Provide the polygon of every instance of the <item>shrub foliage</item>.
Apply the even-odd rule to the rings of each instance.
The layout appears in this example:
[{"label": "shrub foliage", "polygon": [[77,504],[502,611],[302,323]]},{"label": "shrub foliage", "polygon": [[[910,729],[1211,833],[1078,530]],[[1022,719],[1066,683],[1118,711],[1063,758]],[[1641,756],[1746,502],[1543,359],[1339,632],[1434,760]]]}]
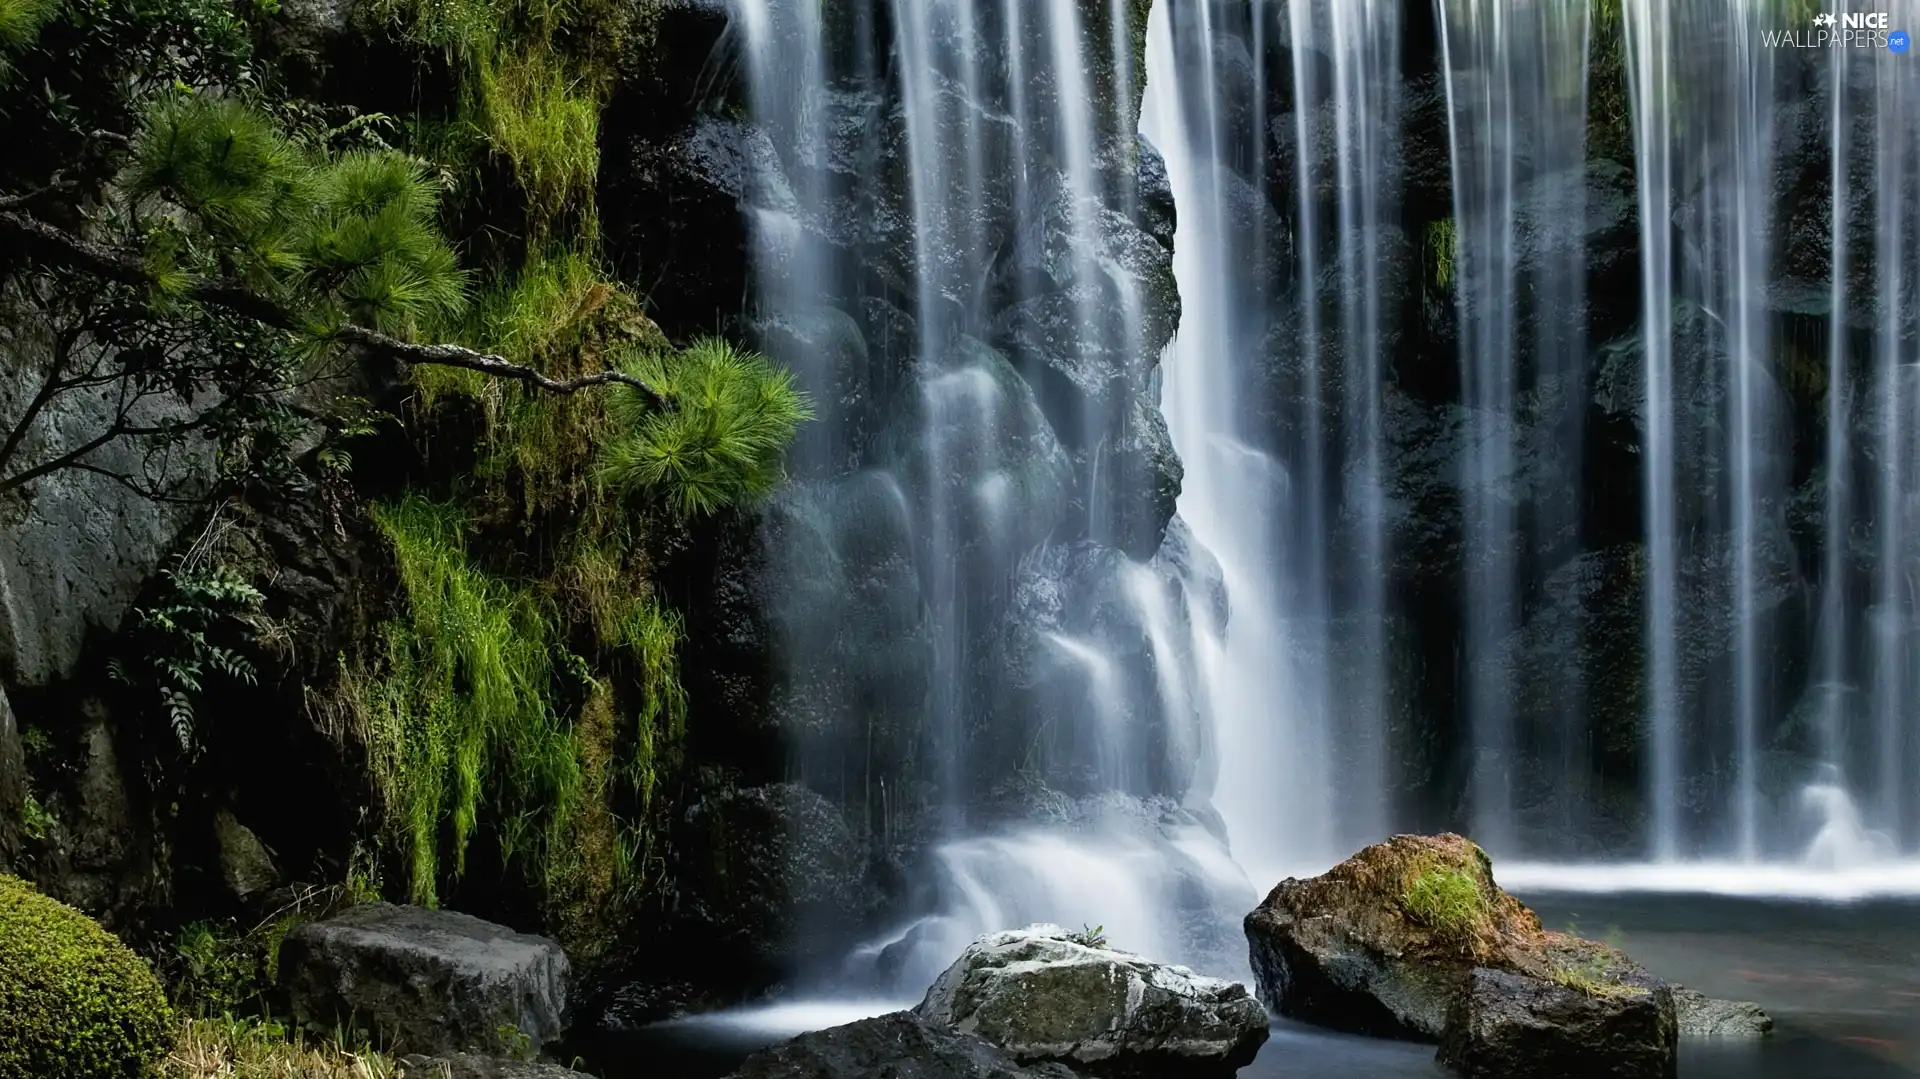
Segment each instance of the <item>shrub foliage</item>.
[{"label": "shrub foliage", "polygon": [[157,1064],[168,1048],[173,1020],[162,988],[147,964],[84,913],[41,895],[20,879],[0,876],[0,1017],[0,1079],[139,1079]]}]

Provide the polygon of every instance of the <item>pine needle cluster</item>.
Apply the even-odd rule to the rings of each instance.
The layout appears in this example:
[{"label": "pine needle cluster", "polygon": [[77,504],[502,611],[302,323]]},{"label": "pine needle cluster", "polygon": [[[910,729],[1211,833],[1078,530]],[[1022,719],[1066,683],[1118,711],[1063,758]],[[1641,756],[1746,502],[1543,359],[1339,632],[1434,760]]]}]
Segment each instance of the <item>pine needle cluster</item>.
[{"label": "pine needle cluster", "polygon": [[327,159],[292,140],[271,120],[237,100],[198,93],[165,100],[152,109],[126,178],[127,189],[148,208],[179,207],[191,229],[156,228],[149,254],[165,279],[184,284],[196,271],[226,274],[302,311],[319,331],[345,320],[406,338],[448,323],[466,304],[466,279],[437,223],[439,190],[414,160],[396,151],[357,151]]},{"label": "pine needle cluster", "polygon": [[726,506],[751,502],[769,495],[783,478],[783,455],[799,424],[811,417],[810,409],[791,372],[756,354],[737,351],[722,339],[702,339],[676,355],[645,351],[629,359],[626,370],[658,389],[668,406],[659,409],[631,387],[615,386],[609,404],[618,435],[602,449],[598,470],[600,481],[618,492],[654,491],[663,496],[674,511],[687,516],[710,514]]}]

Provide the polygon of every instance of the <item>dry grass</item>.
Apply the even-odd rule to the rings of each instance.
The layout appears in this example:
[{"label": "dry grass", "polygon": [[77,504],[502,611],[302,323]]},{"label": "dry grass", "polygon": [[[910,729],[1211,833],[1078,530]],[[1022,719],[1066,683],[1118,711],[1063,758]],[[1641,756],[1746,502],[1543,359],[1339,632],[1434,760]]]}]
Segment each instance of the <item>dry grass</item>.
[{"label": "dry grass", "polygon": [[1651,991],[1644,987],[1622,983],[1599,962],[1559,964],[1549,970],[1550,980],[1566,988],[1597,997],[1630,997],[1643,995]]},{"label": "dry grass", "polygon": [[174,1048],[161,1067],[161,1079],[395,1079],[402,1074],[395,1060],[363,1047],[352,1045],[343,1037],[322,1041],[289,1034],[277,1024],[252,1020],[217,1019],[188,1021],[179,1030]]}]

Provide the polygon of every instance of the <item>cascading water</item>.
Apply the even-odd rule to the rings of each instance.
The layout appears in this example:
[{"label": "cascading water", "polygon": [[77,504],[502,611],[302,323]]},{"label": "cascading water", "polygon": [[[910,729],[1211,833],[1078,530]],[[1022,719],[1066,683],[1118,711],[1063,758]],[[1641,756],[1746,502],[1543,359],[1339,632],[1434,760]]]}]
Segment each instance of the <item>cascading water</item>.
[{"label": "cascading water", "polygon": [[[1920,257],[1920,67],[1885,50],[1802,55],[1768,42],[1784,16],[1759,0],[1626,0],[1618,7],[1509,0],[1438,0],[1429,58],[1421,7],[1394,0],[1158,0],[1144,29],[1130,0],[734,0],[753,123],[709,117],[697,136],[734,147],[756,251],[752,331],[800,375],[820,414],[793,455],[795,482],[764,515],[776,721],[791,747],[790,775],[837,804],[874,862],[903,867],[899,924],[857,951],[863,966],[920,986],[974,934],[1025,920],[1100,923],[1125,944],[1233,969],[1235,907],[1288,871],[1313,870],[1396,826],[1468,826],[1500,855],[1814,860],[1844,866],[1913,850],[1920,837],[1919,559]],[[1779,195],[1812,113],[1824,123],[1830,263],[1805,267],[1806,214]],[[1596,141],[1611,99],[1623,98],[1618,145]],[[1593,60],[1618,45],[1625,72]]]},{"label": "cascading water", "polygon": [[801,477],[764,515],[776,667],[773,716],[789,739],[792,777],[834,798],[877,863],[911,862],[899,925],[855,951],[852,973],[917,992],[976,934],[1026,921],[1103,924],[1114,939],[1183,956],[1219,955],[1227,911],[1250,901],[1254,889],[1226,857],[1202,803],[1184,807],[1205,753],[1189,619],[1216,620],[1208,554],[1168,520],[1181,475],[1150,387],[1175,316],[1169,210],[1135,130],[1139,35],[1131,4],[1058,0],[862,0],[838,5],[736,0],[754,126],[772,145],[747,137],[745,205],[754,230],[758,300],[752,319],[765,348],[795,368],[824,414],[791,465]]},{"label": "cascading water", "polygon": [[[1586,394],[1586,341],[1578,320],[1565,317],[1583,306],[1584,252],[1579,231],[1551,231],[1548,221],[1585,219],[1588,13],[1583,7],[1507,0],[1444,0],[1438,5],[1450,121],[1454,214],[1448,227],[1469,433],[1463,462],[1467,545],[1466,660],[1470,673],[1463,702],[1475,752],[1473,818],[1477,839],[1496,852],[1515,850],[1515,800],[1511,776],[1522,743],[1555,771],[1554,782],[1575,782],[1588,766],[1580,701],[1563,696],[1554,701],[1559,715],[1534,717],[1539,730],[1522,731],[1511,673],[1497,652],[1520,625],[1523,562],[1531,544],[1545,558],[1563,557],[1579,525],[1577,504],[1562,495],[1536,498],[1528,538],[1520,534],[1525,478],[1519,472],[1523,431],[1535,430],[1536,453],[1552,454],[1577,471]],[[1524,226],[1533,233],[1524,266],[1518,235]]]},{"label": "cascading water", "polygon": [[[1650,850],[1661,860],[1714,854],[1748,861],[1785,855],[1816,828],[1824,838],[1852,812],[1840,804],[1850,790],[1875,791],[1877,823],[1898,836],[1920,731],[1910,691],[1914,608],[1905,584],[1915,554],[1903,509],[1913,492],[1910,390],[1902,383],[1913,356],[1911,194],[1919,182],[1910,121],[1916,99],[1912,65],[1883,46],[1827,45],[1832,59],[1809,66],[1801,54],[1814,30],[1788,24],[1776,6],[1740,0],[1626,5],[1640,191],[1645,312],[1648,577]],[[1777,197],[1777,145],[1808,121],[1807,82],[1820,79],[1833,206],[1825,222],[1832,256],[1819,320],[1780,297],[1782,269],[1797,260],[1794,207]],[[1790,672],[1804,665],[1791,628],[1798,577],[1789,486],[1796,482],[1789,402],[1811,370],[1823,381],[1817,624],[1805,704],[1795,710]],[[1812,740],[1830,767],[1796,800],[1772,762],[1798,740]],[[1728,658],[1705,670],[1687,654],[1689,641],[1726,639]],[[1866,245],[1860,242],[1867,176],[1877,192],[1877,227]],[[1895,27],[1913,19],[1912,6],[1890,4]],[[1824,344],[1795,338],[1823,330]]]}]

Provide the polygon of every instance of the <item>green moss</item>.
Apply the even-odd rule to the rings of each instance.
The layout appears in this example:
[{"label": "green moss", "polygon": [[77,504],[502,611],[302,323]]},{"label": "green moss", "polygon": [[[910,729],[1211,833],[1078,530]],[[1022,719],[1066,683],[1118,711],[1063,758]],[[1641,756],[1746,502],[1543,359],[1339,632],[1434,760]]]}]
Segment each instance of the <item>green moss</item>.
[{"label": "green moss", "polygon": [[457,509],[412,496],[376,510],[373,516],[394,550],[407,612],[384,625],[382,670],[349,679],[373,777],[407,866],[409,893],[415,903],[436,902],[443,847],[452,854],[454,876],[464,871],[466,853],[486,803],[491,802],[503,827],[503,844],[536,833],[542,847],[562,834],[579,795],[580,771],[571,733],[550,704],[554,631],[549,614],[531,592],[490,578],[469,565],[464,538],[465,521]]},{"label": "green moss", "polygon": [[145,963],[85,914],[41,895],[18,879],[0,876],[0,1079],[138,1079],[158,1063],[170,1044],[172,1017],[159,981]]},{"label": "green moss", "polygon": [[1399,898],[1399,904],[1409,918],[1450,942],[1467,942],[1482,934],[1492,913],[1491,906],[1471,870],[1429,862],[1417,867],[1408,880]]}]

